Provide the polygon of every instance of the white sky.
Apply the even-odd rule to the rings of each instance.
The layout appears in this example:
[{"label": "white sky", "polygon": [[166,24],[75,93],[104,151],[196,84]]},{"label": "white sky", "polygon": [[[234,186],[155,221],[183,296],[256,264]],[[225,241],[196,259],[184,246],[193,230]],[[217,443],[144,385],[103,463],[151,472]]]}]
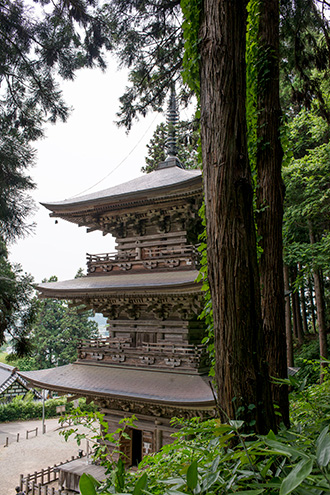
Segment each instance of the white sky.
[{"label": "white sky", "polygon": [[[146,145],[150,140],[157,125],[166,119],[164,115],[152,114],[134,124],[133,128],[127,136],[124,128],[118,128],[114,122],[119,108],[119,98],[122,94],[127,83],[127,73],[123,71],[117,72],[116,62],[110,62],[106,74],[97,69],[80,71],[75,81],[61,84],[66,102],[74,109],[67,123],[47,127],[46,138],[36,144],[37,152],[36,165],[30,172],[38,188],[31,193],[37,203],[58,201],[80,194],[106,176],[126,157],[128,157],[120,167],[89,192],[98,191],[129,180],[141,175],[141,167],[145,165],[144,157],[147,153]],[[55,274],[60,280],[72,279],[80,267],[86,269],[86,253],[99,253],[114,251],[114,239],[108,235],[103,237],[101,232],[86,233],[86,229],[59,219],[57,225],[54,218],[49,218],[49,211],[39,205],[38,212],[30,219],[37,223],[35,233],[11,246],[10,251],[10,260],[21,264],[25,272],[33,274],[36,283]]]}]

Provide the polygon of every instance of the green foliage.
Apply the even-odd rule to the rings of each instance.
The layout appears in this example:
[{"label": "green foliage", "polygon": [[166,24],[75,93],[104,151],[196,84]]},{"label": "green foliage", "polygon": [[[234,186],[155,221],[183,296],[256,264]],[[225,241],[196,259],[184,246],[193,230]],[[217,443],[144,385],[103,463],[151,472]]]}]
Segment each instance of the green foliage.
[{"label": "green foliage", "polygon": [[[197,168],[198,164],[198,154],[197,150],[199,138],[199,123],[195,120],[193,121],[179,121],[176,127],[177,143],[177,156],[185,168],[190,169]],[[145,159],[146,163],[146,167],[142,167],[142,171],[148,173],[154,170],[160,162],[165,160],[165,146],[167,135],[167,125],[162,123],[163,124],[158,125],[149,144],[147,143],[148,155]]]},{"label": "green foliage", "polygon": [[[319,359],[320,355],[318,338],[311,340],[306,340],[302,346],[295,351],[295,364],[299,369],[299,379],[306,379],[306,383],[309,384],[318,383],[320,376],[320,368]],[[330,336],[327,336],[327,343],[328,351],[330,354]]]},{"label": "green foliage", "polygon": [[249,159],[252,172],[252,176],[255,176],[256,164],[257,142],[257,87],[258,65],[260,53],[258,41],[259,13],[259,0],[251,0],[248,4],[248,17],[247,24],[246,47],[246,109],[247,131],[247,135]]},{"label": "green foliage", "polygon": [[[19,396],[15,397],[10,403],[0,403],[0,422],[25,420],[32,419],[42,419],[42,401],[34,401],[32,394],[28,394],[26,398]],[[73,403],[69,401],[64,397],[45,400],[45,418],[57,417],[56,407],[60,405],[66,405],[66,410],[69,411],[73,410]],[[95,406],[92,403],[87,405],[85,399],[79,399],[80,408],[85,412],[86,411],[95,410]]]},{"label": "green foliage", "polygon": [[183,25],[182,24],[184,43],[183,68],[182,76],[184,83],[186,83],[198,98],[199,97],[200,91],[200,66],[199,68],[200,61],[199,38],[200,19],[202,11],[202,1],[200,0],[193,1],[187,0],[181,0],[181,7],[184,18]]},{"label": "green foliage", "polygon": [[[122,472],[123,466],[121,462],[112,466],[109,471],[109,477],[105,482],[97,485],[85,477],[80,487],[82,495],[118,493],[134,494],[147,493],[157,495],[177,495],[187,493],[193,495],[210,495],[214,493],[249,495],[266,494],[264,495],[287,494],[304,495],[310,494],[321,495],[330,493],[329,473],[330,453],[330,437],[327,426],[308,434],[294,428],[290,431],[283,430],[276,436],[272,431],[266,436],[256,436],[241,433],[243,422],[233,421],[223,425],[217,420],[201,421],[196,418],[187,423],[176,420],[181,429],[176,435],[177,439],[172,444],[164,447],[161,452],[145,458],[140,465],[138,472]],[[120,471],[120,482],[116,476]],[[330,420],[328,412],[326,420]]]},{"label": "green foliage", "polygon": [[[96,322],[91,319],[93,315],[93,311],[87,311],[80,307],[70,307],[66,301],[51,299],[46,299],[41,302],[37,318],[32,330],[31,339],[32,347],[29,357],[15,362],[18,368],[23,370],[51,368],[51,367],[64,365],[76,360],[77,356],[77,347],[80,339],[88,339],[98,337],[98,327]],[[58,280],[56,277],[50,277],[49,282]]]},{"label": "green foliage", "polygon": [[[148,110],[161,111],[172,82],[181,80],[180,70],[182,65],[183,45],[181,23],[180,0],[168,1],[169,0],[145,1],[137,2],[133,0],[112,0],[104,9],[107,14],[107,21],[110,27],[114,50],[122,66],[128,67],[130,71],[129,76],[130,87],[125,88],[124,95],[120,98],[121,106],[118,116],[119,120],[118,124],[130,129],[134,120],[140,115],[145,116]],[[179,96],[182,101],[189,99],[189,93],[183,89]]]},{"label": "green foliage", "polygon": [[[293,388],[290,399],[290,418],[292,427],[298,431],[303,432],[306,436],[315,437],[324,428],[329,425],[330,413],[330,386],[329,375],[327,372],[326,377],[322,384],[315,383],[306,387],[307,382],[306,377],[302,382],[299,374],[297,379],[291,377],[291,384]],[[319,369],[319,363],[315,362],[315,368]]]},{"label": "green foliage", "polygon": [[62,97],[58,79],[73,79],[76,71],[82,67],[105,66],[102,49],[111,47],[105,15],[95,2],[88,0],[77,3],[70,1],[64,2],[60,1],[50,2],[39,0],[35,2],[4,0],[0,3],[1,65],[0,81],[2,94],[0,105],[0,234],[7,242],[27,233],[25,222],[33,204],[25,192],[35,186],[26,171],[34,162],[34,151],[30,144],[43,136],[43,126],[46,121],[55,122],[59,120],[65,121],[69,110]]},{"label": "green foliage", "polygon": [[32,276],[24,273],[20,265],[17,264],[13,265],[8,261],[6,248],[0,237],[0,345],[5,341],[5,332],[11,337],[15,355],[16,357],[20,357],[30,350],[29,334],[34,324],[38,310],[39,304],[35,296],[35,292],[32,284],[33,280]]}]

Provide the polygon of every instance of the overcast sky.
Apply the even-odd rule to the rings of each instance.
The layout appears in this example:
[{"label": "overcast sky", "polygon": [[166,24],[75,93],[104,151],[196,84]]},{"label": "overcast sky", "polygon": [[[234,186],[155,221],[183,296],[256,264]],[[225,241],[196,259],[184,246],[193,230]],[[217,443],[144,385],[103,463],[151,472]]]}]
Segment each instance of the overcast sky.
[{"label": "overcast sky", "polygon": [[[152,114],[134,124],[133,128],[128,135],[114,123],[119,106],[118,99],[127,84],[127,75],[125,71],[117,72],[116,62],[111,62],[106,73],[95,69],[81,71],[75,81],[62,84],[65,101],[74,108],[67,123],[47,127],[47,137],[36,144],[37,152],[37,164],[30,172],[38,188],[32,193],[36,203],[58,201],[83,193],[111,172],[125,159],[119,167],[104,180],[87,192],[95,192],[132,179],[141,175],[141,167],[145,165],[144,157],[147,153],[146,145],[150,140],[157,124],[165,120],[165,116],[158,114]],[[104,237],[100,232],[86,233],[86,229],[59,219],[57,225],[54,218],[49,218],[49,211],[39,205],[37,213],[30,220],[36,222],[35,234],[19,241],[10,247],[10,260],[21,264],[24,270],[32,274],[37,282],[55,275],[61,280],[73,278],[80,267],[86,269],[86,253],[99,253],[114,251],[114,239],[108,235]]]}]

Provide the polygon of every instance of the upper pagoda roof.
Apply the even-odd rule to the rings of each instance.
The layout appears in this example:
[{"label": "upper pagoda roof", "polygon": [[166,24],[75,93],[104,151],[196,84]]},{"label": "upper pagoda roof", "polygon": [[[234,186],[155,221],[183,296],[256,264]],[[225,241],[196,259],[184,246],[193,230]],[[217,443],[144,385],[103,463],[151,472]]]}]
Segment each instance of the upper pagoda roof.
[{"label": "upper pagoda roof", "polygon": [[185,170],[176,165],[176,160],[172,162],[164,162],[160,164],[156,170],[150,173],[129,181],[107,189],[86,195],[70,198],[63,201],[50,203],[42,203],[43,206],[52,211],[52,216],[59,216],[76,212],[92,212],[96,207],[98,210],[103,207],[111,209],[120,205],[124,206],[127,202],[134,203],[145,200],[149,200],[157,196],[170,195],[174,197],[181,193],[187,188],[193,190],[201,188],[201,170]]}]

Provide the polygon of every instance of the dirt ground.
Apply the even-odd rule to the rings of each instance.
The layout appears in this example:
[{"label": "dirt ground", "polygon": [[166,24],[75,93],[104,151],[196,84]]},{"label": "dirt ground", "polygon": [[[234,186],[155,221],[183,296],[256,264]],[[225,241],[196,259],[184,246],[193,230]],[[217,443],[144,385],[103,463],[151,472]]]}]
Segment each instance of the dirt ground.
[{"label": "dirt ground", "polygon": [[[46,422],[46,433],[42,435],[42,424],[40,420],[36,421],[28,421],[8,423],[0,423],[0,495],[16,495],[15,488],[19,484],[20,474],[26,475],[70,459],[78,454],[78,448],[86,449],[85,440],[79,448],[73,437],[66,442],[63,436],[59,435],[60,428],[57,419],[48,419]],[[31,432],[26,440],[26,431],[35,429],[38,426],[38,436]],[[6,442],[8,436],[8,447],[4,446]],[[19,441],[17,444],[17,433],[19,433]]]}]

